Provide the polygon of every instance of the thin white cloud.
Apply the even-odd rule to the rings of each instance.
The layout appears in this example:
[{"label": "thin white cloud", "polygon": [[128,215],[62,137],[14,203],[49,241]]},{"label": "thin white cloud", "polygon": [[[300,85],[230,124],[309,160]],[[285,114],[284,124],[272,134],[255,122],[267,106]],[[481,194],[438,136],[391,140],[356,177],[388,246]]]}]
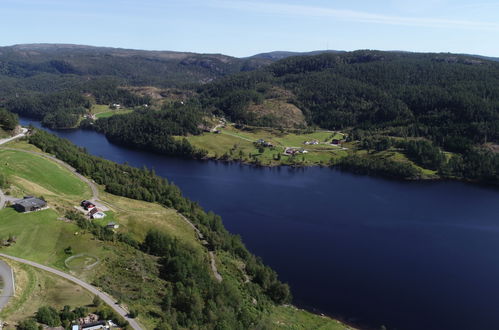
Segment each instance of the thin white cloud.
[{"label": "thin white cloud", "polygon": [[241,1],[231,1],[217,0],[210,3],[214,6],[222,8],[258,12],[268,14],[277,14],[308,17],[319,17],[334,18],[345,21],[391,25],[408,26],[436,28],[451,28],[483,30],[494,30],[499,31],[499,23],[467,20],[460,20],[422,17],[410,17],[383,15],[359,11],[312,6],[277,3],[272,3]]}]

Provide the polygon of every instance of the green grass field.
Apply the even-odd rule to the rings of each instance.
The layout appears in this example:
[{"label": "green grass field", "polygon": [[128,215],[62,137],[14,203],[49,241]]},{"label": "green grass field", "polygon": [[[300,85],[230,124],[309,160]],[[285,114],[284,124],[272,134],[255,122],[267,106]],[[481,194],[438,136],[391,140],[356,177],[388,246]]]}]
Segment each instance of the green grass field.
[{"label": "green grass field", "polygon": [[16,177],[10,181],[17,181],[22,188],[35,194],[46,195],[64,195],[70,198],[90,196],[90,191],[87,185],[68,170],[56,163],[42,157],[18,151],[0,149],[0,171],[10,177]]},{"label": "green grass field", "polygon": [[120,115],[130,113],[134,111],[129,109],[128,109],[125,109],[121,110],[111,110],[106,112],[102,112],[95,115],[98,119],[101,118],[107,118],[116,115]]},{"label": "green grass field", "polygon": [[90,234],[81,234],[79,227],[74,224],[58,220],[60,216],[55,210],[50,209],[27,213],[19,213],[12,208],[0,209],[0,238],[5,239],[11,234],[16,237],[16,243],[9,247],[4,247],[0,249],[2,253],[8,254],[65,270],[64,260],[69,256],[65,254],[64,249],[70,246],[74,254],[83,253],[94,255],[100,258],[105,258],[108,254],[103,248],[105,244],[103,242],[93,241]]},{"label": "green grass field", "polygon": [[93,104],[90,110],[92,114],[97,114],[105,112],[111,111],[110,107],[107,105]]},{"label": "green grass field", "polygon": [[91,110],[90,110],[92,114],[96,115],[97,118],[105,118],[110,117],[114,115],[126,114],[131,112],[134,110],[128,109],[114,109],[116,110],[111,109],[108,105],[100,105],[96,104],[92,106]]},{"label": "green grass field", "polygon": [[[282,133],[278,130],[262,129],[256,129],[249,131],[236,129],[232,125],[221,129],[221,134],[207,133],[196,136],[189,136],[187,139],[195,146],[201,149],[208,150],[208,157],[219,158],[227,154],[229,159],[241,160],[245,162],[251,162],[253,158],[258,159],[262,165],[303,165],[308,166],[312,165],[327,164],[331,159],[346,156],[347,152],[331,144],[332,139],[339,139],[343,138],[343,134],[334,132],[320,131],[309,133],[300,134],[292,133]],[[285,147],[291,147],[304,148],[309,153],[296,155],[294,158],[283,154]],[[263,153],[260,153],[257,147],[252,143],[260,139],[263,139],[274,144],[275,149],[265,148]],[[321,144],[315,145],[305,145],[304,141],[318,140]],[[278,161],[278,154],[282,154]]]}]

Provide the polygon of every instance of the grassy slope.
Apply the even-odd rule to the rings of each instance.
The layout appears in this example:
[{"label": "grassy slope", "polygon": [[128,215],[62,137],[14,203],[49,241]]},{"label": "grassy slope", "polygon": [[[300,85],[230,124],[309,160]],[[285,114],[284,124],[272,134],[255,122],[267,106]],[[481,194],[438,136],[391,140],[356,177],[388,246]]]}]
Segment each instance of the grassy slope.
[{"label": "grassy slope", "polygon": [[105,118],[120,114],[126,114],[131,112],[134,110],[128,109],[119,109],[113,110],[107,105],[98,105],[96,104],[92,106],[91,110],[90,110],[92,114],[96,115],[97,118]]},{"label": "grassy slope", "polygon": [[93,295],[82,288],[66,280],[41,270],[11,261],[7,261],[13,269],[16,282],[16,294],[5,308],[0,313],[0,318],[9,324],[8,329],[14,329],[14,323],[31,316],[35,313],[39,306],[48,305],[61,310],[64,305],[68,305],[72,307],[85,306],[92,303]]},{"label": "grassy slope", "polygon": [[[263,129],[257,129],[250,131],[245,131],[239,130],[231,126],[221,129],[221,134],[207,133],[197,136],[189,136],[188,139],[194,146],[209,151],[208,156],[217,158],[223,156],[226,152],[233,159],[239,159],[240,151],[243,152],[243,161],[250,161],[248,154],[254,155],[261,161],[263,165],[284,165],[293,163],[289,156],[283,155],[284,147],[291,147],[304,148],[309,153],[296,156],[295,159],[304,165],[316,165],[329,162],[332,159],[346,156],[347,153],[336,146],[330,144],[333,138],[341,138],[343,134],[324,131],[303,134],[285,133],[281,133],[277,130]],[[252,142],[263,139],[274,144],[276,148],[273,150],[266,148],[261,154]],[[305,145],[304,142],[314,140],[314,139],[327,144],[311,145]],[[275,160],[276,155],[281,153],[281,160]],[[230,153],[232,148],[232,156]]]},{"label": "grassy slope", "polygon": [[[9,178],[12,185],[10,190],[31,193],[42,187],[47,190],[50,206],[52,200],[57,201],[57,207],[33,213],[21,214],[10,208],[0,210],[0,233],[5,236],[12,234],[18,238],[14,246],[1,248],[2,253],[18,256],[70,272],[88,281],[96,283],[116,298],[141,311],[139,321],[148,329],[154,328],[157,321],[149,311],[159,311],[158,306],[165,289],[164,282],[156,277],[158,270],[155,259],[120,243],[95,241],[91,234],[82,232],[75,224],[58,220],[67,210],[72,209],[76,201],[83,199],[84,195],[76,196],[75,191],[59,185],[56,181],[61,180],[75,187],[79,186],[72,180],[78,180],[72,173],[47,159],[19,151],[8,151],[0,149],[0,164],[8,163],[12,164],[12,160],[21,158],[29,164],[37,163],[32,167],[17,166],[9,171]],[[101,199],[112,207],[107,217],[100,222],[104,224],[112,220],[117,222],[121,225],[118,231],[128,232],[137,239],[142,239],[149,228],[157,228],[173,235],[192,247],[193,252],[204,254],[204,259],[207,263],[206,251],[196,238],[193,230],[175,211],[156,204],[133,200],[101,192]],[[263,322],[272,328],[282,328],[281,324],[294,324],[299,329],[311,328],[319,324],[325,324],[325,329],[337,329],[337,321],[320,317],[304,311],[291,312],[283,307],[272,307],[271,312]],[[14,321],[29,315],[43,304],[52,304],[56,306],[63,304],[75,305],[78,303],[64,300],[48,290],[45,298],[36,299],[28,298],[13,301],[6,310],[6,318]],[[102,262],[92,270],[68,269],[63,261],[68,257],[63,251],[69,245],[75,254],[84,253],[98,258]],[[244,274],[231,256],[219,255],[216,260],[224,280],[243,286]],[[32,270],[26,270],[28,293],[36,289],[38,281],[33,279]],[[8,145],[24,149],[34,149],[23,142],[16,142]],[[80,187],[80,193],[85,194],[86,190]],[[50,175],[46,176],[42,171],[49,171]],[[66,290],[78,290],[76,286]],[[124,271],[133,268],[134,272]]]},{"label": "grassy slope", "polygon": [[50,192],[58,196],[66,196],[69,198],[78,198],[82,196],[86,196],[90,194],[88,186],[69,171],[56,163],[48,161],[42,157],[16,151],[0,149],[0,171],[10,176],[15,176],[25,180],[23,185],[28,185],[28,182],[36,184],[40,191]]},{"label": "grassy slope", "polygon": [[[359,149],[356,142],[343,143],[341,147],[330,144],[333,139],[343,139],[344,135],[340,132],[320,131],[300,134],[280,131],[276,129],[268,129],[258,128],[250,130],[240,130],[232,126],[220,129],[220,134],[210,133],[204,133],[200,135],[186,137],[194,146],[208,151],[208,157],[215,158],[236,160],[251,163],[255,158],[259,160],[261,165],[275,166],[280,165],[296,165],[303,166],[324,165],[351,154],[366,155],[369,151]],[[369,156],[390,159],[398,162],[409,163],[420,171],[424,177],[429,179],[438,178],[437,172],[419,166],[412,161],[403,153],[398,150],[392,148],[381,152],[371,152]],[[270,142],[276,147],[274,149],[264,148],[264,152],[260,153],[253,143],[260,139]],[[305,154],[299,154],[293,157],[283,154],[285,147],[303,148],[309,152]],[[319,140],[319,145],[305,145],[304,141]],[[281,160],[276,160],[279,153]]]},{"label": "grassy slope", "polygon": [[0,139],[5,138],[11,137],[10,136],[10,134],[2,129],[0,127]]}]

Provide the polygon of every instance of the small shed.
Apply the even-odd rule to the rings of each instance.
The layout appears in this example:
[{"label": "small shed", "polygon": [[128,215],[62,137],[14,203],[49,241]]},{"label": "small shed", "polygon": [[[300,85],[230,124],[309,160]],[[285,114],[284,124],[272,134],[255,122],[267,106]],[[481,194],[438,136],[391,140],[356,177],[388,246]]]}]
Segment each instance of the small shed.
[{"label": "small shed", "polygon": [[107,225],[108,228],[113,229],[117,229],[119,228],[119,224],[117,224],[114,222],[109,222]]}]

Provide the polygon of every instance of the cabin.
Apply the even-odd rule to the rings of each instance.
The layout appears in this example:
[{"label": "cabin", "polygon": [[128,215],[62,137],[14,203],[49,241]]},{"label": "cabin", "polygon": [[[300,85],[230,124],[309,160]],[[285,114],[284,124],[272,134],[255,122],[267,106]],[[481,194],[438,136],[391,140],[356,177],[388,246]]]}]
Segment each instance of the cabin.
[{"label": "cabin", "polygon": [[13,206],[16,211],[21,212],[30,212],[39,210],[47,206],[47,202],[42,199],[36,198],[31,196],[27,196],[23,198],[23,199],[15,201],[14,205]]},{"label": "cabin", "polygon": [[340,145],[341,144],[341,140],[337,139],[333,139],[332,142],[332,144],[336,145]]}]

